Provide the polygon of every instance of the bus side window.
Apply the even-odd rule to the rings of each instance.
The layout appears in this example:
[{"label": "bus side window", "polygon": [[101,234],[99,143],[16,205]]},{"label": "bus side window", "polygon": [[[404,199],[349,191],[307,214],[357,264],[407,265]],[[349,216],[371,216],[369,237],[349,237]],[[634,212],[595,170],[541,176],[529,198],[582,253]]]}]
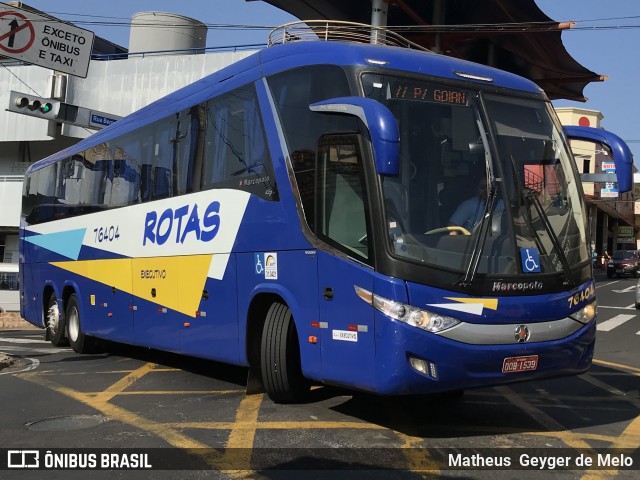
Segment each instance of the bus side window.
[{"label": "bus side window", "polygon": [[321,115],[310,110],[308,105],[322,100],[350,95],[351,90],[344,69],[329,64],[297,68],[273,75],[268,80],[286,140],[303,211],[307,223],[311,229],[316,222],[314,191],[316,181],[314,167],[317,140],[322,134],[344,132],[358,132],[358,119],[350,116]]},{"label": "bus side window", "polygon": [[171,196],[173,192],[173,183],[174,149],[173,140],[176,134],[176,127],[177,121],[174,114],[171,116],[153,124],[153,142],[151,151],[153,168],[152,199],[159,199]]},{"label": "bus side window", "polygon": [[204,188],[232,188],[244,190],[268,200],[278,200],[275,178],[261,118],[257,96],[253,85],[247,85],[208,101],[207,112],[204,172],[202,181]]},{"label": "bus side window", "polygon": [[82,185],[81,190],[80,200],[82,204],[93,207],[95,209],[107,207],[107,201],[110,196],[110,190],[108,190],[108,183],[110,187],[109,173],[111,166],[111,149],[108,143],[102,143],[83,152],[85,163],[85,174]]},{"label": "bus side window", "polygon": [[327,135],[320,138],[318,145],[318,164],[317,171],[318,189],[316,227],[316,234],[326,239],[351,255],[361,259],[369,260],[368,228],[369,222],[368,206],[359,135]]},{"label": "bus side window", "polygon": [[54,219],[57,200],[55,193],[56,188],[57,170],[58,164],[50,164],[42,169],[32,172],[27,183],[28,191],[26,192],[27,198],[24,212],[25,212],[27,222],[31,224],[46,222]]}]

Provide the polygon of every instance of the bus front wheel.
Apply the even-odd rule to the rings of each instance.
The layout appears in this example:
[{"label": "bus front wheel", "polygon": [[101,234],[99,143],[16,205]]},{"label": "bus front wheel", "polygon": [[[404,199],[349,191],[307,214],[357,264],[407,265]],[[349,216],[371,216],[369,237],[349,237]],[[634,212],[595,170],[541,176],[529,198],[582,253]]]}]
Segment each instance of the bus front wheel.
[{"label": "bus front wheel", "polygon": [[68,334],[68,338],[70,345],[75,352],[80,354],[87,353],[92,353],[94,350],[94,342],[92,337],[85,335],[82,331],[80,316],[79,305],[76,294],[71,294],[67,303],[66,314],[66,318]]},{"label": "bus front wheel", "polygon": [[304,400],[309,390],[309,383],[302,375],[298,337],[290,309],[283,303],[276,302],[272,304],[268,311],[263,329],[261,348],[261,370],[263,382],[268,395],[275,403],[296,403]]},{"label": "bus front wheel", "polygon": [[55,346],[62,346],[66,345],[64,317],[61,315],[57,299],[55,293],[52,292],[49,298],[47,311],[45,312],[46,324],[46,338]]}]

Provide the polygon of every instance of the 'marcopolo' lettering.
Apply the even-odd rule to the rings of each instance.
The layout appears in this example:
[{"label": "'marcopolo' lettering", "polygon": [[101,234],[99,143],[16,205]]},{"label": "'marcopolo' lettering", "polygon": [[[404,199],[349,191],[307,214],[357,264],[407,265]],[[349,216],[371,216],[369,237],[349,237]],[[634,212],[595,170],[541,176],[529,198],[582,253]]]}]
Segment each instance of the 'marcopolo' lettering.
[{"label": "'marcopolo' lettering", "polygon": [[[147,241],[154,244],[163,245],[171,238],[175,238],[175,243],[183,244],[189,235],[202,242],[209,242],[217,235],[220,224],[220,202],[214,201],[208,205],[203,216],[199,213],[197,204],[183,206],[174,210],[169,207],[158,216],[156,211],[147,212],[145,222],[143,246],[147,245]],[[176,236],[171,236],[174,231]]]},{"label": "'marcopolo' lettering", "polygon": [[544,286],[543,282],[538,281],[528,282],[509,282],[497,281],[493,283],[492,292],[518,291],[541,290]]}]

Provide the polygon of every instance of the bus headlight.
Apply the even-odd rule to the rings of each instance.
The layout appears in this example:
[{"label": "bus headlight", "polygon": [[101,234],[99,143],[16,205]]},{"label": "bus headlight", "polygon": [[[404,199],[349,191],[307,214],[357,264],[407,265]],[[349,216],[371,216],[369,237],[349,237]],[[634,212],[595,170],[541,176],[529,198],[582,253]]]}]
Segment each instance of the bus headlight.
[{"label": "bus headlight", "polygon": [[579,310],[569,315],[569,317],[583,324],[587,324],[595,318],[596,314],[597,305],[597,301],[593,301],[593,302],[585,306]]},{"label": "bus headlight", "polygon": [[357,286],[356,287],[356,293],[362,299],[384,314],[392,318],[403,322],[409,325],[434,333],[438,333],[454,326],[460,323],[460,321],[451,317],[430,312],[376,295]]}]

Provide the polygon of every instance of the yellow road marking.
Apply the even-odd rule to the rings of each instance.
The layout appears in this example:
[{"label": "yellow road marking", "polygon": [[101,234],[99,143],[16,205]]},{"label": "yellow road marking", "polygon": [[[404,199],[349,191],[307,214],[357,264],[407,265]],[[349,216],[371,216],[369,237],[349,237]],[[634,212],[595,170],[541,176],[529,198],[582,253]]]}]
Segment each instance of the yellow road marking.
[{"label": "yellow road marking", "polygon": [[101,400],[97,398],[58,384],[48,379],[40,377],[36,374],[22,374],[18,377],[49,389],[83,403],[100,412],[111,419],[127,424],[139,429],[153,434],[162,439],[170,445],[177,448],[187,450],[192,454],[198,455],[211,467],[218,470],[228,464],[223,460],[223,455],[212,449],[207,445],[185,435],[164,424],[158,423],[138,415],[125,409],[109,403],[105,400]]},{"label": "yellow road marking", "polygon": [[129,374],[134,370],[128,369],[126,370],[98,371],[92,372],[76,371],[78,372],[62,372],[54,370],[38,370],[38,374],[41,376],[50,375],[54,375],[60,377],[66,376],[89,375],[112,374]]},{"label": "yellow road marking", "polygon": [[[425,447],[425,438],[405,433],[398,430],[389,428],[401,442],[400,446],[407,465],[407,470],[414,472],[424,472],[439,473],[439,469],[430,458],[430,454]],[[399,428],[403,427],[411,431],[414,427],[414,422],[412,417],[406,409],[400,408],[395,408],[391,410],[391,419]]]},{"label": "yellow road marking", "polygon": [[163,439],[168,443],[179,448],[208,448],[208,446],[183,435],[164,425],[147,419],[118,406],[111,404],[104,400],[95,397],[58,384],[48,379],[41,377],[36,374],[23,374],[18,376],[26,380],[64,395],[89,406],[101,412],[110,418],[136,427],[153,433]]},{"label": "yellow road marking", "polygon": [[[637,449],[640,444],[640,416],[635,418],[619,436],[614,438],[612,443],[609,448],[613,450],[618,449]],[[618,473],[618,469],[612,469],[610,470],[592,470],[583,476],[581,480],[595,480],[611,478],[615,477]]]},{"label": "yellow road marking", "polygon": [[207,391],[203,390],[187,390],[165,391],[154,391],[146,390],[144,391],[124,391],[117,394],[118,395],[187,395],[216,395],[239,394],[243,394],[245,390],[211,390]]},{"label": "yellow road marking", "polygon": [[[585,433],[577,434],[570,431],[536,432],[528,433],[532,435],[546,436],[559,439],[572,448],[586,450],[593,454],[593,447],[585,440],[591,440],[610,443],[609,449],[636,449],[640,443],[640,416],[636,416],[619,436],[609,436]],[[613,395],[617,395],[620,399],[637,406],[638,402],[631,398],[624,398],[625,392],[594,378],[598,373],[593,372],[586,378],[581,379],[609,392]],[[619,469],[603,470],[593,470],[587,470],[580,480],[602,480],[615,477],[618,473]],[[632,366],[594,359],[592,363],[627,371],[626,373],[636,376],[640,376],[640,369]]]},{"label": "yellow road marking", "polygon": [[640,368],[638,368],[622,364],[621,364],[594,359],[593,363],[606,366],[627,370],[634,372],[636,372],[636,374],[640,374]]},{"label": "yellow road marking", "polygon": [[[372,423],[356,422],[344,422],[304,421],[297,422],[289,421],[278,422],[276,421],[261,421],[255,425],[255,430],[266,430],[270,429],[277,430],[308,429],[359,429],[382,430],[389,430],[389,428]],[[234,422],[176,422],[164,424],[172,428],[181,429],[230,430],[238,425]],[[239,449],[244,447],[235,447]]]},{"label": "yellow road marking", "polygon": [[263,394],[246,396],[241,402],[236,414],[235,423],[236,427],[230,433],[227,443],[227,448],[243,448],[252,447],[258,422],[259,409],[263,399]]},{"label": "yellow road marking", "polygon": [[227,441],[225,453],[223,458],[230,464],[236,465],[239,471],[235,473],[240,478],[246,477],[251,470],[250,465],[255,435],[258,425],[259,410],[263,399],[263,394],[245,396],[241,402],[236,413],[235,421],[232,428]]},{"label": "yellow road marking", "polygon": [[[401,448],[408,450],[405,454],[409,471],[438,472],[422,449],[427,438],[407,434],[372,423],[362,422],[258,422],[259,411],[263,398],[262,394],[242,398],[234,422],[204,422],[158,423],[147,419],[127,410],[109,403],[117,395],[238,394],[243,390],[195,391],[125,391],[129,387],[149,372],[170,371],[181,371],[177,369],[158,368],[152,363],[147,363],[136,369],[101,373],[124,373],[128,374],[101,392],[94,393],[80,392],[53,382],[41,376],[41,372],[20,374],[16,376],[53,390],[92,407],[111,418],[152,433],[176,448],[187,449],[210,449],[205,453],[192,452],[201,456],[212,468],[241,468],[233,476],[243,476],[250,471],[250,462],[257,430],[268,429],[360,429],[391,430],[402,442]],[[501,397],[519,407],[553,431],[541,432],[524,432],[524,434],[557,438],[571,448],[593,452],[593,448],[587,440],[611,443],[610,448],[636,448],[640,441],[640,417],[636,417],[618,437],[594,434],[578,434],[570,431],[507,387],[497,387]],[[235,452],[223,454],[211,453],[210,447],[184,434],[178,430],[191,429],[205,429],[231,430],[225,447]],[[617,474],[618,470],[588,471],[583,478],[588,480],[608,478]],[[639,368],[594,359],[594,363],[628,371],[632,375],[640,374]],[[497,429],[471,425],[463,428],[454,426],[455,430],[477,432],[485,430],[495,433]],[[401,418],[394,419],[398,425],[411,425],[411,419],[400,413]],[[500,428],[504,432],[508,434],[509,428]],[[561,398],[574,399],[578,397],[566,396]],[[56,372],[46,371],[48,375]]]},{"label": "yellow road marking", "polygon": [[103,391],[94,396],[97,401],[106,403],[114,397],[121,393],[135,382],[155,368],[156,364],[152,363],[146,363],[140,367],[116,382]]},{"label": "yellow road marking", "polygon": [[428,472],[438,474],[440,471],[436,464],[431,459],[428,451],[424,444],[425,438],[412,436],[392,429],[395,435],[402,441],[402,445],[400,447],[407,462],[407,470],[414,472]]},{"label": "yellow road marking", "polygon": [[[612,443],[618,437],[612,436],[599,434],[583,433],[578,434],[572,434],[584,440],[592,440],[600,442]],[[558,438],[562,432],[552,431],[546,431],[544,432],[527,432],[527,435],[539,436],[544,437],[554,438]]]}]

